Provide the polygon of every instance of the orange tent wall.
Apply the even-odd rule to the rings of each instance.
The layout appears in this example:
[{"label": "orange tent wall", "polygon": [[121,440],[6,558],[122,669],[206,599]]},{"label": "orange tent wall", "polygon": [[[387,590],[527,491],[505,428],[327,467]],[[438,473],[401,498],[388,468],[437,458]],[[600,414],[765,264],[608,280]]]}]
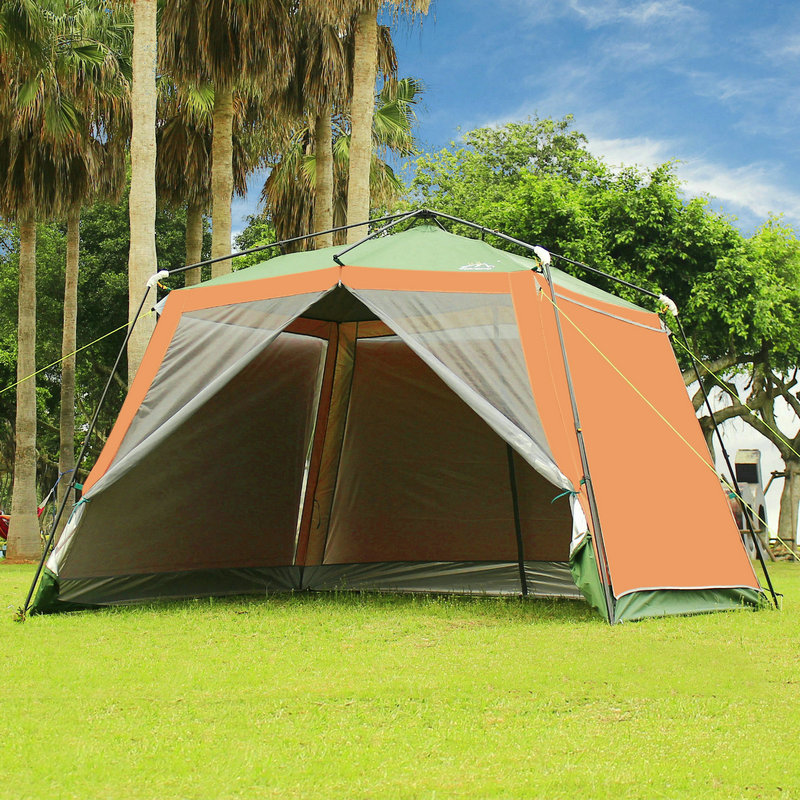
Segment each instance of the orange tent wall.
[{"label": "orange tent wall", "polygon": [[[557,301],[608,561],[614,596],[651,588],[759,587],[756,577],[727,504],[668,339],[657,315],[582,299],[565,290],[558,290]],[[552,451],[562,469],[577,486],[581,475],[568,391],[555,324],[555,308],[543,277],[529,273],[514,277],[514,297],[534,392]],[[537,382],[536,375],[549,370],[553,380]],[[598,397],[613,398],[613,404],[598,401]]]}]

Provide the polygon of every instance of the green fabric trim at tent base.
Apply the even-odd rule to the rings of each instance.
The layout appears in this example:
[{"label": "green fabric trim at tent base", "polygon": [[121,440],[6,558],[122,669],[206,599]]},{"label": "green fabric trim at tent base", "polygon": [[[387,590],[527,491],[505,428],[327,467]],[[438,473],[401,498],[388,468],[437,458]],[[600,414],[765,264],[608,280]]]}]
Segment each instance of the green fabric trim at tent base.
[{"label": "green fabric trim at tent base", "polygon": [[587,535],[571,555],[570,560],[570,566],[574,582],[589,604],[601,614],[606,621],[608,621],[608,613],[603,586],[600,579],[593,547],[591,545],[591,537]]},{"label": "green fabric trim at tent base", "polygon": [[[299,567],[282,568],[203,570],[182,573],[130,576],[119,582],[118,595],[111,602],[123,603],[148,601],[188,596],[218,596],[252,594],[268,595],[274,592],[302,591]],[[762,591],[750,588],[710,589],[690,590],[663,589],[634,592],[615,600],[615,622],[633,621],[651,617],[682,615],[768,607],[769,603]],[[105,604],[94,603],[90,589],[105,579],[70,580],[63,582],[49,570],[45,569],[31,610],[31,614],[45,614],[98,608]],[[592,607],[608,620],[603,587],[600,580],[591,538],[587,536],[572,556],[570,568],[575,584]],[[329,591],[344,587],[322,581],[318,586],[308,586],[312,590]],[[128,596],[128,589],[141,588],[142,584],[154,584],[139,597]],[[415,591],[407,586],[387,586],[382,590],[401,592]],[[72,602],[69,597],[84,595],[87,602]],[[367,584],[363,586],[352,586],[347,588],[377,590]],[[435,587],[424,582],[423,591],[436,591]],[[440,591],[453,592],[453,586],[441,586]],[[491,592],[499,596],[514,593],[513,591]],[[180,583],[166,588],[165,583],[176,580]],[[322,574],[327,569],[317,567]]]},{"label": "green fabric trim at tent base", "polygon": [[46,614],[89,609],[98,607],[93,605],[73,603],[60,600],[59,595],[59,578],[46,568],[43,572],[35,598],[30,609],[30,614]]},{"label": "green fabric trim at tent base", "polygon": [[[633,621],[651,617],[705,613],[720,611],[764,608],[770,606],[763,592],[752,588],[731,588],[685,589],[661,589],[633,592],[615,600],[615,622]],[[572,555],[570,565],[574,581],[588,602],[608,621],[608,616],[603,588],[599,575],[595,554],[591,542],[591,538],[588,534]]]},{"label": "green fabric trim at tent base", "polygon": [[666,589],[634,592],[617,599],[615,608],[617,621],[621,622],[638,620],[650,617],[693,614],[746,609],[753,610],[769,606],[765,596],[760,590],[749,588],[728,588],[724,589],[706,589],[682,590]]}]

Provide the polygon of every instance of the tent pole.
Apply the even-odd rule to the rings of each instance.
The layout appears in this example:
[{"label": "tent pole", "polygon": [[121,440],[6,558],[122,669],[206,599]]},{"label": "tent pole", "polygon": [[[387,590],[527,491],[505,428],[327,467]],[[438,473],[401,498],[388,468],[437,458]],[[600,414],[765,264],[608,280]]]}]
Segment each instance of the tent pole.
[{"label": "tent pole", "polygon": [[[424,209],[421,213],[431,216],[444,218],[457,223],[465,225],[481,232],[481,239],[484,239],[485,234],[489,234],[530,251],[535,251],[535,246],[500,232],[460,218],[440,212]],[[661,295],[655,292],[617,277],[599,269],[556,253],[551,253],[552,257],[559,259],[577,267],[582,268],[656,299],[660,299]]]},{"label": "tent pole", "polygon": [[514,518],[520,580],[522,596],[527,596],[528,592],[527,581],[525,571],[525,565],[524,550],[519,510],[518,493],[514,460],[514,452],[512,447],[506,443],[510,484]]},{"label": "tent pole", "polygon": [[560,318],[560,311],[558,306],[549,263],[542,262],[550,293],[560,345],[570,399],[572,412],[578,444],[584,479],[598,553],[600,557],[599,572],[604,591],[609,623],[613,625],[615,621],[614,608],[614,601],[610,583],[610,573],[591,475],[582,430],[566,349]]},{"label": "tent pole", "polygon": [[326,230],[290,238],[259,246],[245,250],[209,259],[168,270],[170,275],[177,274],[192,269],[210,265],[222,261],[255,253],[314,238],[318,236],[342,231],[378,222],[397,219],[401,217],[406,218],[410,216],[407,211],[358,223],[336,227]]},{"label": "tent pole", "polygon": [[370,240],[377,237],[394,226],[408,219],[426,215],[425,211],[416,210],[402,215],[398,218],[394,218],[385,225],[377,230],[361,239],[340,252],[333,255],[332,257],[335,263],[340,266],[344,266],[341,257],[351,251]]},{"label": "tent pole", "polygon": [[694,372],[700,387],[706,407],[710,415],[715,434],[720,446],[727,469],[731,477],[735,492],[740,500],[748,532],[751,537],[771,595],[775,608],[779,608],[778,599],[771,580],[763,553],[761,543],[755,532],[750,508],[744,501],[738,481],[719,427],[714,414],[707,391],[701,378],[697,364],[691,349],[681,321],[678,316],[674,316],[686,349],[690,355]]},{"label": "tent pole", "polygon": [[100,411],[105,401],[117,370],[128,345],[134,326],[140,317],[151,288],[148,284],[132,322],[128,326],[127,332],[98,403],[84,438],[80,452],[76,460],[69,486],[58,509],[24,604],[19,613],[19,619],[24,620],[29,609],[31,600],[54,541],[57,528],[71,494],[77,481],[78,472],[88,449],[89,442],[96,426]]}]

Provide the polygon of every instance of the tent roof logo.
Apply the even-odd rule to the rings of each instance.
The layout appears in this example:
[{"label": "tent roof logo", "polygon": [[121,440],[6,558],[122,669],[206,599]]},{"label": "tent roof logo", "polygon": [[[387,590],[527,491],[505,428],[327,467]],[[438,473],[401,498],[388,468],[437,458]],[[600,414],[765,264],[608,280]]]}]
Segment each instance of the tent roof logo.
[{"label": "tent roof logo", "polygon": [[495,269],[495,266],[484,262],[473,262],[459,267],[459,271],[489,271]]}]

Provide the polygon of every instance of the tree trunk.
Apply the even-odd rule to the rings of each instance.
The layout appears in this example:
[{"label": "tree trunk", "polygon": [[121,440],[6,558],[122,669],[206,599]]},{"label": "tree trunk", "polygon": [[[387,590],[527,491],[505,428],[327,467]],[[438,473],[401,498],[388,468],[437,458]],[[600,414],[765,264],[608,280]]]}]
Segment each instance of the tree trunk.
[{"label": "tree trunk", "polygon": [[[316,116],[315,133],[316,174],[314,206],[314,231],[321,231],[330,230],[333,226],[333,165],[331,111],[330,104],[326,104]],[[333,245],[332,233],[328,233],[315,238],[315,245],[317,249]]]},{"label": "tree trunk", "polygon": [[800,503],[800,461],[789,460],[784,463],[787,474],[781,496],[778,529],[778,535],[782,540],[796,549],[798,517],[798,503]]},{"label": "tree trunk", "polygon": [[[231,207],[233,192],[232,139],[233,125],[233,92],[231,87],[216,87],[214,101],[211,176],[212,202],[212,259],[231,253]],[[212,277],[217,277],[231,272],[231,260],[223,260],[212,265]]]},{"label": "tree trunk", "polygon": [[[77,345],[77,294],[79,267],[79,254],[80,238],[79,234],[80,214],[80,206],[76,204],[67,214],[67,237],[63,319],[60,412],[60,432],[59,471],[61,478],[58,488],[56,502],[59,508],[67,492],[75,465],[75,377],[76,357],[74,353]],[[75,500],[73,490],[58,525],[56,541],[60,538]]]},{"label": "tree trunk", "polygon": [[[193,201],[188,204],[186,222],[186,265],[197,263],[202,259],[203,229],[203,207],[201,203]],[[185,271],[185,286],[192,286],[201,282],[201,267]]]},{"label": "tree trunk", "polygon": [[24,214],[19,221],[20,246],[19,261],[17,381],[24,381],[16,386],[16,416],[11,517],[7,551],[7,557],[10,562],[24,562],[38,559],[41,552],[40,534],[37,513],[36,472],[36,379],[31,377],[35,371],[36,315],[36,223],[32,214]]},{"label": "tree trunk", "polygon": [[[155,240],[156,195],[155,186],[156,142],[155,132],[156,110],[156,65],[157,45],[156,18],[157,0],[134,0],[133,76],[131,102],[132,111],[130,217],[129,284],[129,320],[133,319],[145,290],[147,279],[158,270]],[[138,320],[128,343],[128,385],[132,382],[155,326],[155,316],[151,315]],[[142,312],[150,310],[146,304]]]},{"label": "tree trunk", "polygon": [[[377,11],[359,13],[356,24],[353,81],[353,92],[351,104],[351,134],[347,208],[347,225],[364,222],[370,218],[370,170],[372,154],[372,129],[374,108],[377,55]],[[358,242],[367,234],[367,226],[348,229],[347,244]]]}]

